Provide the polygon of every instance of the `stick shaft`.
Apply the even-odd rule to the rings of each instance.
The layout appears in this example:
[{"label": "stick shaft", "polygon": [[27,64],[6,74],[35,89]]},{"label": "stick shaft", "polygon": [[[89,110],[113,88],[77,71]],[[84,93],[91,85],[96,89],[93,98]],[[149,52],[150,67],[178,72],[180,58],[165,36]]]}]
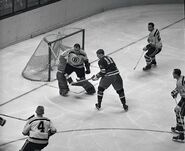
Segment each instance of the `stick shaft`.
[{"label": "stick shaft", "polygon": [[135,70],[139,63],[144,53],[144,51],[143,51],[140,56],[134,68],[134,70]]}]

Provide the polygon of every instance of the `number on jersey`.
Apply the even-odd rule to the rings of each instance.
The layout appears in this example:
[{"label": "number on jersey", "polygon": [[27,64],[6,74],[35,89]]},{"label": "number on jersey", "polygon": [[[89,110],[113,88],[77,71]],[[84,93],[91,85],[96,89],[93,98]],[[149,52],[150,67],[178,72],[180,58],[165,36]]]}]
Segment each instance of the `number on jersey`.
[{"label": "number on jersey", "polygon": [[44,132],[45,131],[44,122],[45,121],[40,121],[40,122],[37,128],[41,131],[39,132]]}]

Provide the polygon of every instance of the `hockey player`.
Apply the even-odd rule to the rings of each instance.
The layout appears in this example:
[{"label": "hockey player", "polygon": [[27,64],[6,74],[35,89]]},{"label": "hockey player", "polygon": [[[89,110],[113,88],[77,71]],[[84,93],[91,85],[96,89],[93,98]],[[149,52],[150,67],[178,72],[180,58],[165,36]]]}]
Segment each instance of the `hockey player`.
[{"label": "hockey player", "polygon": [[100,82],[99,82],[97,98],[99,103],[95,104],[95,107],[99,110],[101,107],[102,100],[104,91],[111,85],[112,85],[118,94],[124,109],[126,111],[128,110],[128,106],[126,105],[126,101],[123,86],[123,82],[118,70],[115,63],[111,57],[107,56],[104,55],[104,50],[102,49],[98,49],[96,53],[98,58],[99,58],[98,64],[100,68],[100,72],[93,76],[92,79],[94,81],[99,79],[100,78],[101,78]]},{"label": "hockey player", "polygon": [[184,124],[185,108],[185,76],[182,76],[181,74],[181,70],[179,69],[174,69],[173,72],[173,78],[177,80],[176,84],[176,88],[171,92],[172,97],[175,99],[176,99],[178,94],[180,94],[181,98],[181,99],[178,103],[174,110],[176,115],[176,123],[177,121],[176,127],[173,127],[171,128],[172,132],[180,133],[178,134],[180,135],[173,137],[174,142],[175,141],[183,141],[184,139],[184,130],[183,128]]},{"label": "hockey player", "polygon": [[43,117],[44,111],[44,107],[42,106],[38,106],[35,112],[36,112],[36,116],[33,117],[29,119],[24,127],[23,131],[23,135],[27,135],[29,136],[25,143],[20,151],[39,151],[46,147],[48,145],[48,141],[50,136],[56,133],[57,130],[56,129],[53,125],[50,119]]},{"label": "hockey player", "polygon": [[58,70],[56,75],[57,77],[59,90],[59,94],[63,96],[66,96],[69,90],[69,88],[66,80],[65,73],[65,69],[67,61],[65,57],[64,59],[64,56],[60,55],[59,59]]},{"label": "hockey player", "polygon": [[154,23],[150,22],[149,24],[148,22],[148,30],[150,33],[147,40],[148,41],[148,45],[142,49],[144,50],[142,51],[146,51],[145,56],[144,55],[146,62],[146,66],[142,69],[145,71],[151,69],[152,65],[154,66],[158,65],[157,64],[155,56],[162,50],[162,44],[159,30],[154,28]]},{"label": "hockey player", "polygon": [[[85,74],[90,74],[90,64],[87,57],[86,53],[81,49],[79,44],[77,43],[76,42],[73,49],[70,49],[62,53],[60,57],[60,61],[58,69],[57,78],[59,82],[59,84],[60,94],[63,96],[67,95],[67,94],[69,90],[66,80],[71,84],[74,82],[70,76],[71,73],[74,72],[76,73],[78,79],[77,79],[78,81],[86,79],[85,78]],[[75,85],[77,86],[81,86],[85,89],[88,94],[92,94],[95,93],[95,89],[93,85],[88,81],[85,81]],[[64,69],[64,65],[65,63],[65,67]]]}]

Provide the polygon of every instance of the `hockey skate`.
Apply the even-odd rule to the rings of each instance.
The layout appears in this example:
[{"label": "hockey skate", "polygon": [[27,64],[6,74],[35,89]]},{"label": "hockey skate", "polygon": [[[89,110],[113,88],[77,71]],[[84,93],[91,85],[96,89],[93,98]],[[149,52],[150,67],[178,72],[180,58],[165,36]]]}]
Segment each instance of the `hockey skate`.
[{"label": "hockey skate", "polygon": [[143,66],[143,71],[146,71],[151,69],[151,64],[146,65],[144,68]]},{"label": "hockey skate", "polygon": [[96,102],[95,106],[97,110],[100,110],[101,106],[97,103]]},{"label": "hockey skate", "polygon": [[[171,131],[174,133],[180,134],[179,133],[181,132],[175,127],[171,127]],[[183,129],[184,130],[185,132],[185,129]]]},{"label": "hockey skate", "polygon": [[178,136],[174,136],[172,139],[173,141],[181,143],[184,143],[184,134],[179,134]]},{"label": "hockey skate", "polygon": [[151,67],[156,67],[157,65],[157,64],[156,60],[152,60],[151,65],[153,66]]},{"label": "hockey skate", "polygon": [[61,96],[67,96],[67,95],[69,91],[69,89],[62,89],[64,90],[60,90],[59,92]]},{"label": "hockey skate", "polygon": [[123,107],[126,112],[128,111],[128,105],[124,104]]},{"label": "hockey skate", "polygon": [[171,127],[171,131],[174,133],[180,134],[179,133],[179,131],[175,128],[177,127]]}]

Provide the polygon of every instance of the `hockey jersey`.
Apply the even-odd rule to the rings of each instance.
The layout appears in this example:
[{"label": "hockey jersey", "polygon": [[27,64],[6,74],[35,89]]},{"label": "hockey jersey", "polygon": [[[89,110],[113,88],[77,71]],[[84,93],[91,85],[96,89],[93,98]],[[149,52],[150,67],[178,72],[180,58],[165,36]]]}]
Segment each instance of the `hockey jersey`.
[{"label": "hockey jersey", "polygon": [[61,55],[64,56],[66,59],[68,64],[69,64],[74,67],[79,68],[85,67],[84,66],[84,62],[88,61],[88,59],[86,53],[82,50],[76,51],[73,49],[71,49],[66,51]]},{"label": "hockey jersey", "polygon": [[40,117],[36,116],[37,117],[34,117],[30,119],[29,119],[24,128],[22,133],[25,135],[26,135],[30,136],[28,137],[28,141],[39,144],[47,144],[48,142],[49,136],[48,131],[49,133],[49,129],[52,133],[55,133],[56,132],[56,128],[54,127],[52,123],[48,118],[44,117]]},{"label": "hockey jersey", "polygon": [[179,76],[181,77],[177,80],[176,85],[175,91],[180,94],[181,97],[185,98],[185,76]]},{"label": "hockey jersey", "polygon": [[100,66],[100,71],[97,75],[100,77],[106,76],[110,76],[114,75],[119,74],[119,72],[115,63],[112,58],[108,56],[105,56],[98,61],[99,68]]},{"label": "hockey jersey", "polygon": [[162,44],[159,30],[157,29],[155,29],[151,32],[150,33],[148,37],[148,43],[149,43],[156,47],[157,48],[162,48]]}]

